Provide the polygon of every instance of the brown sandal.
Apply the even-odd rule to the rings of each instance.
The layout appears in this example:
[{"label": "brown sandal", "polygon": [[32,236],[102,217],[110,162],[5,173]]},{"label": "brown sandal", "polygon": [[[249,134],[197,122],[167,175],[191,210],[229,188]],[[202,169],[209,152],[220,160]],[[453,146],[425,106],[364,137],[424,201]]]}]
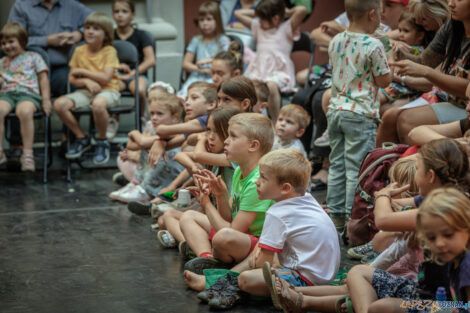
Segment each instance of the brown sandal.
[{"label": "brown sandal", "polygon": [[[284,280],[279,276],[277,271],[273,270],[273,274],[278,278],[281,284],[281,292],[280,294],[276,291],[277,296],[284,312],[287,313],[296,313],[307,312],[302,309],[303,297],[303,293],[296,291],[294,286]],[[292,299],[290,290],[293,290],[295,294],[295,299]]]}]

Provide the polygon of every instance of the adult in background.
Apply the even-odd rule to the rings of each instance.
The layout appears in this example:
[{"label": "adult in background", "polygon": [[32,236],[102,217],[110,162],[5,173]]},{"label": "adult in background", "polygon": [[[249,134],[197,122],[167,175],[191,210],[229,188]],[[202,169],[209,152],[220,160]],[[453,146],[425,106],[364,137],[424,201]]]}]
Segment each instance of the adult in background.
[{"label": "adult in background", "polygon": [[38,46],[46,50],[49,56],[51,67],[51,93],[53,97],[58,97],[66,93],[66,89],[69,69],[67,62],[69,51],[72,45],[82,40],[82,30],[84,21],[93,11],[78,1],[74,0],[19,0],[14,3],[9,15],[8,22],[16,22],[25,27],[29,35],[28,46]]}]

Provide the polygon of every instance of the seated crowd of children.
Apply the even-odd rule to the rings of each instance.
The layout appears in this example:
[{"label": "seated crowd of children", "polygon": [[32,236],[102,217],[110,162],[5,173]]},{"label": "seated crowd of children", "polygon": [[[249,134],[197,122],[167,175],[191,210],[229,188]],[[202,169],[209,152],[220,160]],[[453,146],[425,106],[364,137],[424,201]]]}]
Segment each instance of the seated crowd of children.
[{"label": "seated crowd of children", "polygon": [[[228,309],[249,296],[271,297],[274,306],[287,312],[369,312],[430,311],[443,303],[427,305],[426,300],[436,300],[436,294],[442,292],[462,310],[469,310],[463,304],[470,300],[470,100],[469,68],[470,0],[435,1],[446,8],[448,17],[435,26],[421,13],[428,0],[346,0],[344,20],[326,23],[312,33],[328,51],[332,85],[322,96],[328,127],[322,139],[330,146],[326,204],[322,207],[310,193],[312,168],[306,146],[300,141],[312,119],[304,104],[281,105],[281,93],[295,88],[295,75],[290,53],[307,10],[302,5],[287,9],[283,0],[260,0],[254,9],[237,9],[234,16],[253,33],[257,47],[244,72],[243,51],[225,35],[217,2],[209,1],[200,5],[198,19],[199,35],[191,38],[181,67],[190,74],[179,92],[163,81],[149,82],[146,76],[139,77],[139,84],[149,89],[135,90],[134,70],[119,62],[112,38],[130,39],[132,35],[133,3],[126,0],[115,0],[113,7],[116,31],[110,18],[100,12],[89,15],[84,24],[84,44],[76,48],[70,61],[69,82],[78,89],[51,102],[46,64],[38,54],[26,50],[27,34],[21,25],[9,22],[0,31],[1,47],[5,56],[0,59],[0,164],[7,160],[2,147],[5,116],[13,110],[20,120],[23,149],[21,163],[23,171],[34,171],[33,141],[34,135],[33,113],[42,108],[48,116],[52,108],[75,137],[65,158],[75,159],[91,148],[91,142],[72,113],[74,109],[91,108],[97,132],[93,163],[104,164],[110,159],[109,126],[118,122],[106,110],[120,103],[120,90],[128,88],[134,93],[141,93],[150,119],[142,131],[132,130],[125,150],[119,153],[117,161],[120,172],[112,178],[123,186],[109,194],[110,199],[126,203],[131,212],[156,217],[157,238],[164,248],[178,248],[184,261],[184,280],[210,308]],[[331,285],[338,275],[341,256],[339,235],[349,234],[362,220],[369,224],[370,236],[347,251],[348,257],[361,259],[368,263],[351,268],[342,284]],[[384,175],[373,178],[378,184],[369,196],[358,184],[368,172],[361,166],[372,150],[387,141],[415,145],[406,147],[386,163],[388,156],[372,163],[375,171],[379,165]],[[156,62],[148,43],[142,43],[139,72],[146,72]],[[370,201],[367,212],[359,216],[353,214],[358,196]],[[390,22],[390,12],[397,8],[396,22]],[[439,93],[445,93],[445,101],[433,99]],[[143,105],[139,116],[145,119],[146,111]]]}]

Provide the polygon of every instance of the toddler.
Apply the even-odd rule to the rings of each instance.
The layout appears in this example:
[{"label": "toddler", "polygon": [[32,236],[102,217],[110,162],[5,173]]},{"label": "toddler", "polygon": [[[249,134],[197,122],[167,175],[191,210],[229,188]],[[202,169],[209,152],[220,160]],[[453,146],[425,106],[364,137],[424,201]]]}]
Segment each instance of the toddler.
[{"label": "toddler", "polygon": [[310,122],[310,117],[307,111],[300,106],[295,104],[289,104],[281,108],[280,113],[275,125],[275,131],[276,135],[272,150],[291,148],[297,149],[306,157],[307,155],[302,143],[299,138],[304,134],[306,128]]},{"label": "toddler", "polygon": [[5,56],[0,59],[0,164],[6,163],[7,159],[3,149],[4,121],[7,114],[14,110],[16,115],[20,121],[21,132],[23,144],[23,152],[20,159],[22,171],[35,171],[35,167],[33,151],[34,131],[34,112],[42,108],[48,117],[51,111],[50,90],[48,75],[48,67],[40,55],[34,52],[24,50],[28,40],[28,35],[26,29],[19,24],[15,23],[8,23],[1,28],[0,35],[0,43]]}]

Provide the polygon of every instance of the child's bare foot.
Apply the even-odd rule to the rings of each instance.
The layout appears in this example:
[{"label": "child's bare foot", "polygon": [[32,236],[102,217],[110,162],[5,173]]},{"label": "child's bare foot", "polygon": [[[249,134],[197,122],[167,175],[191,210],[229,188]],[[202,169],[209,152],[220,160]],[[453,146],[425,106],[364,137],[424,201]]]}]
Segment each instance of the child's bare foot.
[{"label": "child's bare foot", "polygon": [[197,291],[201,291],[205,290],[205,276],[203,275],[199,275],[190,271],[186,270],[184,272],[184,278],[185,282],[188,286],[190,288]]}]

